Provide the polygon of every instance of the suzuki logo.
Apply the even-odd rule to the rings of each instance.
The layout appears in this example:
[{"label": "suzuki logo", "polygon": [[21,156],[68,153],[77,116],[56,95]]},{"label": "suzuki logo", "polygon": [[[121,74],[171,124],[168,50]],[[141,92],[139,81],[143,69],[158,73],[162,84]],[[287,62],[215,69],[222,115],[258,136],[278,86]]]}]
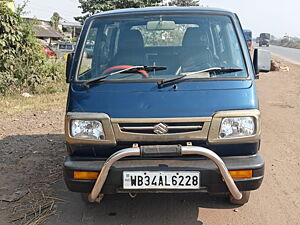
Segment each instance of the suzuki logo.
[{"label": "suzuki logo", "polygon": [[160,123],[154,126],[154,133],[159,134],[166,134],[168,131],[168,127],[167,125],[163,123]]}]

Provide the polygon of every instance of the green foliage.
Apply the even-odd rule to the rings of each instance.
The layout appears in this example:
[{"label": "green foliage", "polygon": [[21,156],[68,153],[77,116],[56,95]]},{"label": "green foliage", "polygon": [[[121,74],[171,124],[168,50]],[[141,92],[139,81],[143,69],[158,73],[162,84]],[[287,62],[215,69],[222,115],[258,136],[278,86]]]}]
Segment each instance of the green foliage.
[{"label": "green foliage", "polygon": [[200,6],[200,1],[198,0],[173,0],[167,4],[170,6],[175,6],[173,5],[178,6]]},{"label": "green foliage", "polygon": [[0,0],[0,8],[1,6],[2,5],[6,3],[14,2],[14,0]]},{"label": "green foliage", "polygon": [[23,20],[20,16],[20,14],[12,12],[6,5],[0,2],[0,94],[4,95],[7,94],[14,93],[17,91],[28,91],[35,92],[38,86],[45,83],[50,79],[55,80],[57,76],[62,76],[57,67],[50,65],[37,40],[34,36],[33,30],[30,24]]},{"label": "green foliage", "polygon": [[80,22],[82,23],[86,18],[94,14],[102,11],[106,11],[115,9],[130,8],[138,8],[150,6],[154,6],[163,1],[161,0],[79,0],[80,4],[80,8],[82,8],[82,13],[86,15],[82,17],[76,17],[75,19]]},{"label": "green foliage", "polygon": [[58,30],[58,28],[59,22],[61,18],[59,14],[56,12],[54,12],[51,18],[50,22],[52,27],[56,30]]}]

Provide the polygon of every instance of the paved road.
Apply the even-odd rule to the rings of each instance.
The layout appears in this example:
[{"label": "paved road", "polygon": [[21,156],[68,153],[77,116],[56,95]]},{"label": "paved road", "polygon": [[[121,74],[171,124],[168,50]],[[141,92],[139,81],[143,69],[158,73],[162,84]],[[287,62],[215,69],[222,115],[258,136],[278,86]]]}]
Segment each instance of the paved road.
[{"label": "paved road", "polygon": [[280,57],[293,63],[296,63],[300,65],[300,49],[290,48],[289,48],[278,46],[277,46],[272,45],[268,47],[264,47],[262,48],[267,49],[271,51],[271,53]]}]

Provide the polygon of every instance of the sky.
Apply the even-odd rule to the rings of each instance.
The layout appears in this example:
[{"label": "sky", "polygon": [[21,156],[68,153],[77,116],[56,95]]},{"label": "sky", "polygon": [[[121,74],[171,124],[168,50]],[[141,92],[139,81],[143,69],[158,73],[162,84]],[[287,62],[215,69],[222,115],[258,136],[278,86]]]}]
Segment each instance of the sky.
[{"label": "sky", "polygon": [[[286,34],[290,36],[295,36],[300,37],[300,0],[247,0],[200,0],[201,4],[206,6],[226,9],[237,13],[244,28],[249,29],[253,31],[253,38],[264,32],[268,32],[277,37],[282,37]],[[39,19],[49,20],[54,12],[58,12],[61,16],[68,21],[74,21],[74,16],[81,16],[81,9],[78,8],[79,4],[78,0],[30,0],[26,9],[29,13],[25,16],[32,17],[36,17]],[[16,5],[20,4],[25,0],[15,0]]]},{"label": "sky", "polygon": [[[74,17],[82,15],[81,14],[81,9],[78,8],[79,4],[79,0],[29,0],[25,9],[25,11],[29,13],[23,16],[28,17],[35,17],[39,19],[46,20],[50,20],[50,19],[54,12],[58,12],[61,17],[70,22],[76,21],[74,19]],[[23,0],[15,0],[15,2],[16,6],[21,4],[25,1]]]},{"label": "sky", "polygon": [[268,32],[277,37],[283,37],[286,33],[290,36],[295,36],[300,37],[300,0],[233,0],[201,0],[201,3],[208,6],[226,9],[235,12],[239,17],[243,27],[244,28],[252,30],[254,33],[254,37],[259,35],[261,32],[268,33]]}]

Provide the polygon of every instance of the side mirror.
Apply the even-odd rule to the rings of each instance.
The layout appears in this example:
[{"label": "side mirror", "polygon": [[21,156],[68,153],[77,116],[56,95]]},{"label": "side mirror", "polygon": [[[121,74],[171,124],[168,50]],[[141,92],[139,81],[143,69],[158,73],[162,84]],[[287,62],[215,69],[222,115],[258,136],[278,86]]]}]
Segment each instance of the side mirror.
[{"label": "side mirror", "polygon": [[255,76],[256,79],[260,78],[259,77],[259,73],[262,72],[269,72],[271,69],[271,55],[270,51],[265,50],[261,49],[255,49],[254,52],[253,62],[256,75]]},{"label": "side mirror", "polygon": [[70,75],[73,59],[74,55],[73,51],[71,54],[70,52],[67,56],[66,69],[66,83],[70,83]]}]

